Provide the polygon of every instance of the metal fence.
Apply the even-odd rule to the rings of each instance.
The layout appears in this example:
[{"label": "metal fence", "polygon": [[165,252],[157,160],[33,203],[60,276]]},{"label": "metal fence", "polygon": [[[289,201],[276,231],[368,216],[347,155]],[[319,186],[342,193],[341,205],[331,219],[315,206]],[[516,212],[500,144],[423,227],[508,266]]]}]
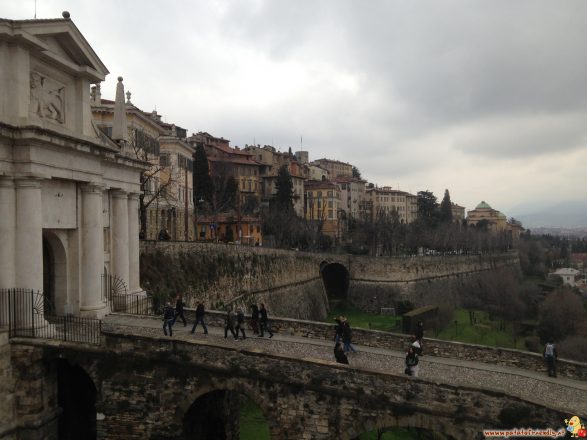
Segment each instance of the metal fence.
[{"label": "metal fence", "polygon": [[55,314],[54,309],[42,291],[36,291],[29,289],[14,289],[0,289],[0,326],[7,326],[9,330],[9,337],[40,338],[94,344],[100,344],[101,338],[101,321],[97,319],[77,317],[70,315],[62,316]]}]

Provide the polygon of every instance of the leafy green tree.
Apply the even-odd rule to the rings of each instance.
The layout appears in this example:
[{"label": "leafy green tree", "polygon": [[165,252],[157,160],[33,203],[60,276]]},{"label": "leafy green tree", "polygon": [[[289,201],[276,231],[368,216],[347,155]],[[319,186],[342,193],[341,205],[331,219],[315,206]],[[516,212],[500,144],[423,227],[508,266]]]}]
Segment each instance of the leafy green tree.
[{"label": "leafy green tree", "polygon": [[359,179],[362,179],[361,174],[359,170],[356,166],[352,166],[352,177]]},{"label": "leafy green tree", "polygon": [[418,219],[425,225],[429,227],[435,227],[438,223],[439,217],[439,213],[437,199],[432,192],[428,191],[419,191],[417,195]]},{"label": "leafy green tree", "polygon": [[212,201],[214,191],[214,187],[210,173],[207,157],[203,145],[198,145],[195,152],[193,174],[193,189],[194,207],[201,200],[203,200],[209,204],[213,202]]},{"label": "leafy green tree", "polygon": [[279,170],[276,181],[276,193],[273,202],[276,208],[285,210],[289,212],[293,210],[293,200],[294,196],[292,179],[286,165],[283,165]]},{"label": "leafy green tree", "polygon": [[445,189],[444,197],[440,205],[440,211],[439,215],[440,219],[440,222],[445,223],[451,223],[453,220],[452,209],[452,205],[450,197],[449,190]]}]

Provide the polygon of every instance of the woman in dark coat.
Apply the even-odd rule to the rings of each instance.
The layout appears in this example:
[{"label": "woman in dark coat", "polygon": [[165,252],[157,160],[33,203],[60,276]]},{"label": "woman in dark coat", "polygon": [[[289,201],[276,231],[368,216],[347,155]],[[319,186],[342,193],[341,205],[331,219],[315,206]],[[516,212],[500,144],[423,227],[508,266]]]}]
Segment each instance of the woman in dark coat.
[{"label": "woman in dark coat", "polygon": [[184,304],[182,300],[182,295],[177,295],[176,299],[175,310],[175,314],[173,323],[173,325],[179,316],[183,322],[184,326],[184,328],[187,324],[186,319],[184,315]]},{"label": "woman in dark coat", "polygon": [[255,334],[259,334],[259,310],[257,305],[255,304],[254,304],[250,306],[252,312],[251,313],[251,327],[253,331]]},{"label": "woman in dark coat", "polygon": [[413,346],[410,346],[406,355],[405,362],[406,370],[406,374],[416,377],[418,376],[418,356],[414,350]]},{"label": "woman in dark coat", "polygon": [[340,342],[336,342],[334,349],[334,355],[337,363],[348,364],[349,364],[348,358],[347,357],[343,350]]},{"label": "woman in dark coat", "polygon": [[260,337],[264,337],[264,331],[266,331],[270,334],[269,338],[272,338],[274,334],[272,332],[270,323],[269,323],[267,311],[264,304],[262,303],[259,311],[260,313]]},{"label": "woman in dark coat", "polygon": [[352,334],[350,325],[346,319],[342,323],[343,326],[342,331],[342,339],[344,346],[343,351],[346,353],[350,351],[351,351],[355,354],[356,352],[355,348],[351,345],[352,339]]}]

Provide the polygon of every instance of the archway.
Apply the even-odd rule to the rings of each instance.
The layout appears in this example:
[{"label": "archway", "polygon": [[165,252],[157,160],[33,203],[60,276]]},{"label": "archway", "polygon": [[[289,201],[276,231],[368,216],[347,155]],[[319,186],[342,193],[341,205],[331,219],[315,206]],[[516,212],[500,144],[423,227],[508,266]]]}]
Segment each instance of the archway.
[{"label": "archway", "polygon": [[349,283],[349,273],[346,267],[339,263],[331,263],[323,262],[321,265],[321,274],[325,289],[329,299],[340,300],[346,300],[348,295]]},{"label": "archway", "polygon": [[255,402],[237,391],[223,390],[215,390],[202,395],[195,400],[184,415],[183,422],[183,439],[188,440],[198,439],[203,440],[270,440],[269,427],[261,410]]},{"label": "archway", "polygon": [[57,234],[51,231],[43,230],[43,288],[46,304],[50,304],[54,309],[50,311],[63,314],[71,311],[65,309],[67,302],[67,260],[66,251],[61,239]]},{"label": "archway", "polygon": [[96,388],[92,380],[86,372],[80,366],[73,366],[66,360],[62,359],[58,359],[57,363],[58,379],[58,404],[62,411],[59,417],[58,428],[58,438],[61,440],[74,440],[85,439],[92,440],[97,438],[96,427],[96,410],[95,406],[97,393]]}]

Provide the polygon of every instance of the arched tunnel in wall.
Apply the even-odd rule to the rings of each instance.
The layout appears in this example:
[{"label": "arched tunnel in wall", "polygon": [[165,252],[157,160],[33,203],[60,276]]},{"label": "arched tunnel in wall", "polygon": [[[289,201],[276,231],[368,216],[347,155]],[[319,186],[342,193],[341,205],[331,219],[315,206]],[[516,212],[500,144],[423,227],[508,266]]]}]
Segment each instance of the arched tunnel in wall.
[{"label": "arched tunnel in wall", "polygon": [[321,275],[328,298],[332,300],[346,300],[348,295],[350,275],[346,267],[339,263],[331,263],[324,260],[321,264]]}]

